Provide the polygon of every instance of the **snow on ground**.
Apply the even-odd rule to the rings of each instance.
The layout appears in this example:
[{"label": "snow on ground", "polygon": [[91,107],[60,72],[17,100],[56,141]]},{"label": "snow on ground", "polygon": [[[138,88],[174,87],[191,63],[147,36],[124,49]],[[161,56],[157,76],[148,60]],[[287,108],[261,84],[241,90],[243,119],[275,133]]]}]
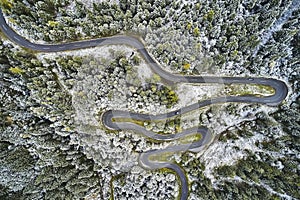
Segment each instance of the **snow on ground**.
[{"label": "snow on ground", "polygon": [[275,190],[274,190],[268,185],[261,181],[262,182],[257,183],[253,181],[251,181],[245,180],[238,176],[236,176],[232,178],[230,177],[222,178],[219,180],[232,182],[236,183],[237,182],[242,183],[246,183],[250,185],[254,185],[265,188],[267,190],[272,194],[275,194],[279,196],[283,199],[288,200],[293,200],[294,198],[288,195],[282,191],[283,193],[276,192]]},{"label": "snow on ground", "polygon": [[[255,144],[258,142],[267,141],[269,138],[261,132],[253,132],[254,135],[249,138],[245,137],[240,137],[235,140],[229,140],[225,142],[220,141],[216,141],[209,146],[205,151],[198,153],[198,155],[203,163],[205,163],[205,169],[204,173],[212,182],[215,187],[217,180],[214,174],[214,169],[226,165],[230,166],[235,164],[239,160],[244,159],[247,155],[245,152],[249,151],[254,153],[259,152],[263,152],[273,157],[282,157],[284,156],[277,152],[267,151],[262,149]],[[234,129],[239,129],[238,125],[245,121],[251,121],[254,119],[248,118],[241,118],[239,121],[238,119],[232,120],[232,124],[227,127],[217,126],[211,126],[216,127],[214,131],[222,131],[229,130],[234,131]],[[281,129],[279,124],[275,120],[274,122],[272,134],[272,137],[276,138],[284,135],[285,134]],[[254,115],[260,112],[271,113],[275,111],[275,108],[270,108],[266,106],[261,106],[258,110],[254,111]],[[282,167],[279,163],[277,167]],[[240,113],[241,116],[245,114]],[[221,117],[223,118],[227,116]],[[216,134],[220,134],[220,132]]]},{"label": "snow on ground", "polygon": [[144,62],[144,59],[137,68],[138,72],[138,76],[142,83],[142,84],[145,83],[146,83],[146,79],[148,79],[152,77],[153,75],[153,73],[150,68],[147,64],[147,63]]},{"label": "snow on ground", "polygon": [[255,57],[260,49],[262,47],[269,41],[273,34],[275,32],[282,29],[283,24],[288,20],[293,13],[294,11],[298,9],[300,5],[300,1],[298,0],[293,0],[290,4],[290,6],[285,9],[280,18],[276,20],[270,28],[265,31],[262,35],[261,41],[257,47],[256,48],[253,54],[253,57]]},{"label": "snow on ground", "polygon": [[181,108],[190,105],[199,101],[205,100],[216,96],[224,89],[224,86],[219,84],[185,84],[181,83],[180,85],[179,83],[175,91],[179,98],[179,101],[176,107]]},{"label": "snow on ground", "polygon": [[237,140],[229,141],[225,143],[221,142],[216,142],[212,143],[206,151],[202,154],[201,159],[205,164],[205,168],[204,172],[205,176],[209,178],[212,181],[213,185],[216,180],[213,174],[214,173],[214,169],[220,166],[228,165],[230,166],[234,164],[239,160],[243,159],[247,155],[243,152],[243,148],[245,150],[250,150],[251,152],[255,152],[260,151],[258,147],[255,144],[255,142],[264,140],[264,135],[257,133],[254,134],[256,135],[250,138],[240,138]]},{"label": "snow on ground", "polygon": [[104,2],[106,2],[110,4],[119,4],[119,0],[87,0],[89,1],[84,0],[80,0],[77,2],[80,2],[84,4],[88,9],[93,9],[93,5],[94,3],[97,4]]},{"label": "snow on ground", "polygon": [[120,51],[124,52],[126,57],[129,57],[133,51],[136,51],[134,49],[126,45],[106,45],[104,46],[99,46],[88,48],[75,50],[69,51],[60,52],[48,53],[38,53],[38,58],[50,58],[54,59],[58,56],[64,55],[75,56],[87,56],[87,55],[91,56],[91,55],[96,57],[103,58],[110,58],[110,51],[112,50],[116,52],[116,51]]},{"label": "snow on ground", "polygon": [[3,13],[3,15],[6,20],[6,21],[9,26],[10,27],[19,35],[20,35],[31,42],[39,44],[46,44],[46,42],[42,40],[33,40],[31,35],[29,34],[27,30],[22,28],[14,23],[13,24],[13,19],[11,17],[7,17],[5,13]]}]

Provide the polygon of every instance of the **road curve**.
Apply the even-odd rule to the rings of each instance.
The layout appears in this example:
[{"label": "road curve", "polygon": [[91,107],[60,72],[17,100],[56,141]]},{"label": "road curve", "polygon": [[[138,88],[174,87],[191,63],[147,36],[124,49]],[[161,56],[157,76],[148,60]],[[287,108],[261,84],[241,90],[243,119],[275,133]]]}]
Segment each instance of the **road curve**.
[{"label": "road curve", "polygon": [[228,96],[202,101],[168,113],[156,115],[146,114],[142,114],[124,111],[119,111],[109,110],[102,114],[102,123],[108,128],[114,130],[132,130],[141,133],[145,136],[160,141],[169,141],[178,140],[194,134],[202,134],[201,139],[188,144],[181,144],[168,147],[164,149],[148,151],[140,154],[139,161],[140,165],[145,168],[150,169],[168,168],[174,170],[177,174],[181,182],[181,192],[180,199],[184,200],[188,198],[188,181],[182,169],[176,164],[168,162],[163,162],[151,161],[150,156],[173,152],[182,152],[189,151],[198,152],[212,141],[213,136],[208,129],[204,127],[200,127],[184,130],[180,133],[168,135],[157,134],[147,130],[143,127],[131,122],[119,122],[115,119],[132,119],[141,121],[150,120],[160,120],[188,113],[196,109],[213,104],[229,102],[238,102],[257,103],[275,106],[279,104],[286,98],[288,91],[286,84],[282,81],[270,78],[256,78],[234,77],[193,76],[183,76],[169,73],[161,68],[161,67],[145,48],[144,44],[138,39],[134,37],[124,35],[120,35],[109,37],[90,40],[59,44],[36,44],[31,42],[19,35],[8,26],[0,8],[0,29],[9,39],[19,45],[36,51],[47,52],[55,52],[80,49],[106,45],[118,45],[123,44],[132,46],[139,52],[155,73],[159,75],[164,79],[172,83],[206,83],[229,84],[257,84],[269,86],[273,88],[275,92],[269,96],[258,97],[253,95],[243,96]]}]

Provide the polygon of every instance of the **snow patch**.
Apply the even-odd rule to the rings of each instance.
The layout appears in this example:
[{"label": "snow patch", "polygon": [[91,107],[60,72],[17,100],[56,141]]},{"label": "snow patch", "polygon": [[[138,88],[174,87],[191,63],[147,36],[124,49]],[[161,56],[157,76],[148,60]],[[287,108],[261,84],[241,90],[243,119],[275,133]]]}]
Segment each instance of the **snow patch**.
[{"label": "snow patch", "polygon": [[179,98],[179,100],[177,107],[181,108],[198,102],[198,101],[207,99],[211,98],[221,92],[224,88],[224,86],[220,84],[197,84],[199,85],[193,84],[186,84],[182,83],[180,84],[179,84],[175,91]]},{"label": "snow patch", "polygon": [[110,4],[111,5],[115,4],[119,4],[119,0],[87,0],[89,1],[83,0],[79,0],[79,2],[81,2],[84,6],[85,4],[86,8],[91,9],[93,9],[93,4],[98,4],[104,2],[106,2]]},{"label": "snow patch", "polygon": [[138,75],[139,79],[142,81],[142,85],[144,83],[146,83],[146,79],[148,79],[152,77],[153,75],[153,73],[148,65],[143,61],[144,62],[141,62],[139,66],[137,66],[138,71]]},{"label": "snow patch", "polygon": [[213,185],[214,185],[216,179],[214,176],[214,169],[220,167],[220,166],[229,165],[229,166],[234,165],[237,161],[242,159],[245,158],[246,154],[245,155],[244,150],[248,150],[252,152],[257,152],[262,151],[254,144],[258,141],[260,142],[264,140],[264,136],[263,135],[259,133],[255,133],[254,137],[248,138],[240,138],[237,140],[230,140],[224,143],[225,142],[216,142],[209,146],[207,150],[203,153],[201,159],[205,164],[205,166],[204,175],[210,179]]},{"label": "snow patch", "polygon": [[293,0],[290,5],[291,6],[287,7],[281,16],[268,30],[263,33],[261,41],[254,51],[253,56],[254,57],[256,56],[261,47],[263,47],[269,40],[272,36],[274,32],[276,32],[281,29],[284,24],[292,15],[295,10],[299,9],[300,5],[300,1],[298,0]]}]

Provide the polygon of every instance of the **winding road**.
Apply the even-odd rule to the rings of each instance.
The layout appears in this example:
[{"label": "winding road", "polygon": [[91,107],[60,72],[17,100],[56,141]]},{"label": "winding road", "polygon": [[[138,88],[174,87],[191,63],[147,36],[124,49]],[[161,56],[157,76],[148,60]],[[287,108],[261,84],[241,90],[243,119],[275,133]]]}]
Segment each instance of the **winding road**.
[{"label": "winding road", "polygon": [[179,83],[205,83],[228,84],[258,84],[272,87],[275,92],[269,96],[258,97],[253,95],[241,96],[226,96],[207,100],[196,103],[168,113],[156,115],[146,114],[142,114],[124,111],[112,110],[106,111],[102,116],[102,123],[108,128],[114,130],[132,130],[140,133],[149,138],[159,141],[170,141],[179,140],[186,137],[197,134],[201,134],[201,139],[187,144],[180,144],[168,147],[164,149],[154,150],[148,151],[140,154],[139,163],[143,168],[152,169],[168,168],[175,171],[179,178],[181,187],[180,199],[184,200],[188,198],[188,181],[184,172],[177,164],[165,161],[152,161],[150,156],[159,155],[166,153],[191,151],[192,152],[199,152],[206,146],[212,142],[213,134],[205,127],[197,127],[190,129],[184,130],[180,133],[168,135],[159,134],[146,130],[144,127],[129,121],[125,122],[118,121],[118,119],[129,119],[141,121],[157,120],[161,120],[185,114],[199,108],[213,104],[229,102],[236,102],[257,103],[275,106],[279,104],[286,98],[288,91],[286,84],[282,81],[270,78],[225,77],[203,76],[183,76],[170,73],[164,70],[148,52],[145,48],[144,44],[137,38],[125,35],[120,35],[97,39],[59,44],[37,44],[29,41],[18,34],[8,26],[0,8],[0,29],[10,40],[23,47],[37,51],[44,52],[55,52],[80,49],[106,45],[129,45],[136,49],[145,60],[154,72],[161,76],[164,79],[174,84]]}]

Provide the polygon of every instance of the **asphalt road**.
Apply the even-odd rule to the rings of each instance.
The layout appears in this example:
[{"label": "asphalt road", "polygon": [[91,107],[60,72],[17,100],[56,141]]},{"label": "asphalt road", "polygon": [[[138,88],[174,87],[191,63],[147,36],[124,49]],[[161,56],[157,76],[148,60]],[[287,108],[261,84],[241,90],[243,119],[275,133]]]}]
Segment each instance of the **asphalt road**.
[{"label": "asphalt road", "polygon": [[97,39],[59,44],[36,44],[31,42],[19,35],[8,26],[0,8],[0,29],[10,40],[23,47],[37,51],[46,52],[53,52],[66,51],[106,45],[128,45],[134,47],[141,55],[149,65],[153,71],[169,82],[174,83],[204,83],[227,84],[257,84],[269,86],[273,88],[275,92],[269,96],[258,97],[253,95],[243,96],[226,96],[199,102],[168,113],[156,115],[146,114],[142,114],[124,111],[110,110],[106,112],[102,115],[102,123],[108,128],[114,130],[131,130],[140,133],[149,138],[159,141],[171,141],[181,139],[197,133],[202,135],[201,139],[187,144],[180,144],[162,149],[148,151],[140,154],[139,163],[143,168],[152,169],[168,168],[174,170],[177,174],[181,182],[181,190],[180,199],[184,200],[188,198],[188,181],[183,170],[176,164],[169,162],[152,161],[150,157],[156,155],[160,155],[166,153],[191,151],[198,152],[210,143],[213,139],[213,135],[206,127],[200,127],[184,130],[180,133],[169,135],[158,134],[147,130],[143,127],[131,122],[117,122],[116,118],[125,119],[132,119],[141,121],[150,120],[160,120],[170,118],[175,116],[182,115],[199,108],[213,104],[229,102],[241,102],[266,104],[271,106],[275,106],[279,104],[286,98],[288,91],[286,84],[280,80],[269,78],[228,77],[200,76],[183,76],[170,73],[164,70],[152,56],[148,52],[145,48],[144,44],[137,38],[125,35],[120,35]]}]

